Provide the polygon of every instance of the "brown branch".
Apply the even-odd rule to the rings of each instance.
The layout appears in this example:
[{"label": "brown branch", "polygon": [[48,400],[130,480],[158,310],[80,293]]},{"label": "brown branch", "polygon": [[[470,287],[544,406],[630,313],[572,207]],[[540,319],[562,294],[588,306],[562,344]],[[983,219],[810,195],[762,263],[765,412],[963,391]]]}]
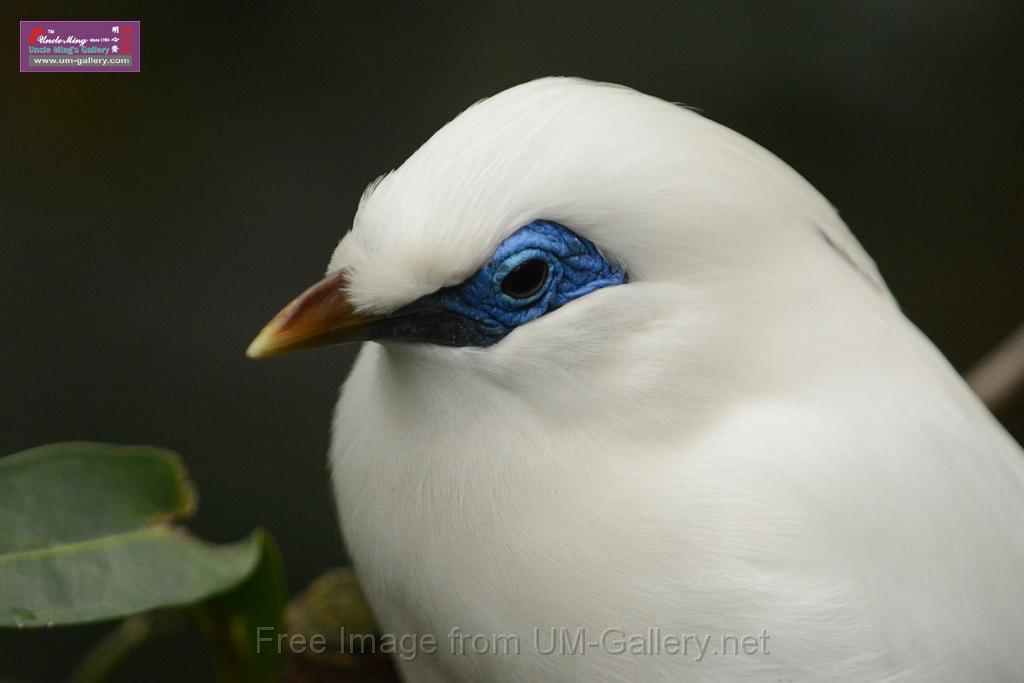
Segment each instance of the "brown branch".
[{"label": "brown branch", "polygon": [[1005,406],[1012,396],[1024,386],[1024,323],[1001,343],[973,366],[965,375],[968,382],[980,398],[995,412]]}]

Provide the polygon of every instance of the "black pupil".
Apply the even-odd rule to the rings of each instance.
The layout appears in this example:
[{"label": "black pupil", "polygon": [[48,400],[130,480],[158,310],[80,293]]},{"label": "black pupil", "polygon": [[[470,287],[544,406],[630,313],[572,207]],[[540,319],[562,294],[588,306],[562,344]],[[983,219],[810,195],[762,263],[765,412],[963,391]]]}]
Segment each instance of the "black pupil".
[{"label": "black pupil", "polygon": [[505,276],[501,284],[501,292],[515,299],[526,299],[536,294],[546,282],[548,274],[548,263],[542,259],[530,259],[520,264]]}]

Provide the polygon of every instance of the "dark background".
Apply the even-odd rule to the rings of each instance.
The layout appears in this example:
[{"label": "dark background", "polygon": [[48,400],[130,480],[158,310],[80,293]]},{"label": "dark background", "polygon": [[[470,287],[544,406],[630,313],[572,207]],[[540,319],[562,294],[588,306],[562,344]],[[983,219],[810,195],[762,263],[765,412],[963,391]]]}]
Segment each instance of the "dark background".
[{"label": "dark background", "polygon": [[[4,3],[0,35],[4,43],[0,79],[0,454],[67,438],[172,446],[184,455],[201,494],[195,532],[216,542],[238,539],[258,524],[273,530],[283,550],[293,591],[343,558],[324,462],[332,404],[354,351],[336,348],[255,364],[242,357],[249,339],[278,308],[321,274],[368,181],[398,164],[437,128],[480,97],[535,77],[560,73],[623,83],[666,99],[686,103],[763,144],[793,165],[833,202],[872,255],[909,316],[964,370],[1024,318],[1022,207],[1024,3],[964,2],[709,2],[380,2],[190,3]],[[142,20],[142,74],[19,74],[14,44],[18,19],[90,19]],[[65,630],[0,634],[0,678],[57,680],[108,625]],[[197,637],[188,635],[155,646],[125,675],[125,680],[196,680],[211,671],[209,657]],[[1024,401],[1018,399],[1000,416],[1020,441],[1024,433]]]}]

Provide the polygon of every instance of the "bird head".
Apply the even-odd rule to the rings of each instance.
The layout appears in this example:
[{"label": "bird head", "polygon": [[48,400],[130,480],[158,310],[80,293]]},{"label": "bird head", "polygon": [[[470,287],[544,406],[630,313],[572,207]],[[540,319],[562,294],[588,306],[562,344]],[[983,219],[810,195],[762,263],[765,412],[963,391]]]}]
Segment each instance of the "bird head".
[{"label": "bird head", "polygon": [[542,372],[642,358],[650,369],[658,357],[687,358],[695,365],[720,359],[740,328],[768,310],[785,316],[795,292],[820,284],[822,277],[850,279],[884,288],[874,266],[827,202],[793,170],[755,143],[685,108],[618,86],[565,78],[545,78],[518,86],[475,104],[437,132],[400,167],[371,184],[362,197],[352,228],[341,240],[330,261],[327,277],[296,298],[265,327],[247,350],[251,358],[338,342],[376,340],[397,352],[461,358],[514,370],[530,365]]}]

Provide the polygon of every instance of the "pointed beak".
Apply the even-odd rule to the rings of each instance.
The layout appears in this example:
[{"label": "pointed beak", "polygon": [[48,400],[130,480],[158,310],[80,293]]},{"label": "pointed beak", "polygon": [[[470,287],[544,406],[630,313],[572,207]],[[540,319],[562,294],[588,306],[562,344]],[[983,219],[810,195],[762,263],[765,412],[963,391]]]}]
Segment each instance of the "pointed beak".
[{"label": "pointed beak", "polygon": [[383,318],[356,313],[346,296],[347,274],[343,269],[329,275],[294,299],[267,324],[247,348],[246,355],[251,358],[263,358],[293,351],[332,344],[368,339],[375,324]]}]

